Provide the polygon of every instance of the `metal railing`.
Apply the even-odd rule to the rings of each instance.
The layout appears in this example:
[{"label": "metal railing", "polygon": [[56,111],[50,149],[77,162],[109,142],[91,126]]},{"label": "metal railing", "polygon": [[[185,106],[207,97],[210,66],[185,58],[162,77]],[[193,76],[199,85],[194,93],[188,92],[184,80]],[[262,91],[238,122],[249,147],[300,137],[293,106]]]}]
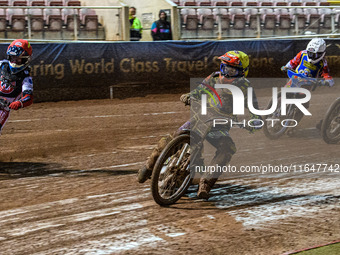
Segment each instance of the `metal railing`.
[{"label": "metal railing", "polygon": [[[120,6],[1,6],[2,9],[21,9],[25,10],[36,9],[45,9],[43,10],[52,9],[71,9],[75,10],[84,9],[118,9],[120,14],[117,15],[122,17],[118,20],[120,20],[119,24],[119,32],[122,36],[121,40],[128,41],[130,36],[129,31],[130,26],[128,16],[128,6],[124,4]],[[73,22],[74,26],[73,33],[74,31],[74,36],[73,40],[52,40],[32,39],[32,32],[31,15],[28,10],[28,12],[24,14],[27,18],[27,38],[31,41],[37,41],[60,42],[71,42],[75,41],[80,42],[78,39],[78,17],[80,15],[76,12],[74,12],[73,17]],[[16,38],[1,38],[1,41],[10,41]]]},{"label": "metal railing", "polygon": [[[298,16],[297,9],[327,9],[331,10],[331,26],[330,33],[324,34],[319,34],[318,36],[328,37],[333,36],[340,36],[336,28],[335,18],[336,14],[340,12],[340,6],[177,6],[173,3],[172,8],[172,23],[174,39],[220,39],[227,38],[222,35],[223,33],[221,22],[221,14],[217,14],[218,19],[217,24],[217,33],[215,37],[203,38],[205,37],[189,38],[184,38],[181,36],[182,24],[180,11],[183,9],[227,9],[228,11],[232,9],[257,9],[256,18],[256,36],[247,38],[257,39],[261,37],[262,30],[261,17],[261,9],[293,9],[293,15],[296,21]],[[26,10],[35,9],[71,9],[75,10],[84,9],[118,9],[119,11],[119,32],[118,32],[121,36],[120,40],[125,41],[129,41],[130,32],[129,31],[130,27],[129,18],[129,8],[127,5],[121,4],[121,6],[0,6],[4,9],[22,9]],[[33,41],[56,42],[88,42],[86,41],[79,40],[78,35],[78,13],[74,12],[73,17],[74,21],[73,40],[50,40],[36,39],[32,38],[32,32],[31,15],[29,12],[24,14],[27,16],[27,38]],[[298,26],[298,22],[294,22],[293,25],[295,36],[267,36],[264,38],[294,38],[305,37],[306,35],[302,34]],[[1,38],[1,41],[10,41],[17,38]],[[308,27],[302,31],[303,33]]]},{"label": "metal railing", "polygon": [[[178,33],[181,35],[182,25],[181,15],[180,11],[183,9],[227,9],[229,14],[229,10],[236,9],[257,9],[256,18],[256,37],[252,38],[261,38],[262,25],[261,22],[261,16],[264,13],[261,13],[261,9],[273,9],[271,10],[280,9],[293,9],[293,16],[295,16],[295,24],[293,22],[295,35],[293,36],[265,37],[268,38],[294,38],[305,37],[305,34],[301,34],[299,29],[297,19],[299,14],[296,9],[328,9],[332,12],[330,13],[331,19],[331,26],[330,33],[324,34],[318,34],[317,36],[329,37],[330,36],[340,36],[340,33],[337,33],[337,29],[335,27],[335,17],[337,13],[340,13],[340,6],[175,6],[172,11],[177,11],[178,19],[177,29],[181,32]],[[216,15],[217,17],[217,39],[221,39],[223,38],[222,34],[221,15],[219,11]],[[302,31],[305,32],[307,28],[315,23],[312,23]],[[196,39],[204,39],[206,38],[198,37]],[[188,39],[194,39],[196,38],[185,38]],[[322,14],[320,14],[320,20]]]}]

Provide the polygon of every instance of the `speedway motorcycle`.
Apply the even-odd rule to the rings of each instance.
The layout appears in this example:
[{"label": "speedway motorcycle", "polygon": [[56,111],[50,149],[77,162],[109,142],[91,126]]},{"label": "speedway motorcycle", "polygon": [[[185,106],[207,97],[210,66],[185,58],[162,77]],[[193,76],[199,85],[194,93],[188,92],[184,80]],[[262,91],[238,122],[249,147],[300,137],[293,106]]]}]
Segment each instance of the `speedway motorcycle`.
[{"label": "speedway motorcycle", "polygon": [[[173,138],[166,146],[161,153],[156,162],[152,172],[151,183],[151,190],[154,201],[162,206],[167,206],[176,203],[186,192],[191,184],[196,184],[200,177],[194,172],[195,166],[200,166],[205,163],[202,155],[204,147],[204,143],[208,135],[216,131],[211,129],[214,119],[207,115],[207,119],[191,118],[190,129],[184,130],[183,134]],[[224,135],[229,136],[230,122],[226,126],[222,127],[221,131]],[[201,107],[199,101],[193,99],[191,102],[191,109]],[[248,128],[241,125],[234,125],[245,130],[252,131]],[[236,121],[235,117],[231,117],[231,120]]]},{"label": "speedway motorcycle", "polygon": [[323,121],[322,120],[321,133],[322,137],[325,142],[329,144],[335,144],[339,142],[340,140],[340,98],[339,96],[332,104],[327,111],[326,115]]},{"label": "speedway motorcycle", "polygon": [[[263,128],[264,133],[266,137],[273,140],[279,138],[285,134],[289,129],[292,130],[294,125],[293,120],[297,119],[296,117],[300,110],[293,104],[289,104],[287,107],[285,116],[281,115],[281,93],[278,93],[278,101],[276,110],[271,114],[265,117],[267,120],[272,119],[278,120],[274,122],[270,121],[265,121]],[[310,78],[301,73],[296,73],[294,70],[288,69],[287,74],[289,78],[289,81],[286,86],[288,85],[292,88],[304,88],[309,90],[314,91],[317,86],[320,85],[320,81],[314,78]],[[301,93],[288,93],[287,98],[297,98],[301,97]],[[266,109],[270,109],[272,105],[272,98],[268,104]]]},{"label": "speedway motorcycle", "polygon": [[190,169],[190,161],[200,153],[199,149],[190,146],[190,132],[188,129],[186,133],[176,137],[168,143],[166,147],[165,147],[157,160],[153,170],[151,181],[151,191],[155,202],[162,206],[170,205],[176,203],[184,194],[192,183],[192,177]]}]

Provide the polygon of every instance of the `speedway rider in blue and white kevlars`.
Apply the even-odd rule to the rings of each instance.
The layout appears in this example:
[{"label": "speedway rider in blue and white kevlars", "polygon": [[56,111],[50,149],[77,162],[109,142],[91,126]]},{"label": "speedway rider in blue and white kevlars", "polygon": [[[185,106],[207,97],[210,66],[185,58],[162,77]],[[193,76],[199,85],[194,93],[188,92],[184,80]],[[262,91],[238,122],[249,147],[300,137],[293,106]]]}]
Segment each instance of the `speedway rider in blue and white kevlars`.
[{"label": "speedway rider in blue and white kevlars", "polygon": [[303,73],[306,77],[317,78],[324,78],[324,85],[333,86],[334,82],[333,78],[330,76],[329,71],[328,65],[326,59],[324,58],[326,51],[326,44],[323,39],[315,38],[310,41],[307,46],[306,50],[302,50],[296,55],[294,59],[290,60],[286,65],[281,68],[282,71],[286,71],[288,69],[294,69],[298,73]]},{"label": "speedway rider in blue and white kevlars", "polygon": [[[285,66],[281,67],[281,70],[285,72],[289,69],[294,69],[298,73],[302,73],[305,77],[316,78],[321,78],[325,79],[321,81],[321,84],[330,87],[334,86],[334,79],[330,76],[327,62],[325,58],[326,48],[326,44],[324,40],[320,38],[313,38],[308,44],[306,50],[301,51],[296,55],[294,59],[290,60]],[[295,121],[300,121],[304,115],[300,112],[298,112],[295,117]],[[319,129],[321,128],[322,120],[315,126]],[[304,104],[305,108],[309,108],[309,102]],[[286,86],[291,86],[291,80]]]},{"label": "speedway rider in blue and white kevlars", "polygon": [[31,105],[33,102],[33,82],[29,72],[29,66],[30,60],[32,53],[32,48],[29,42],[23,39],[19,39],[12,42],[9,46],[7,50],[7,59],[0,61],[0,99],[5,100],[9,103],[9,109],[0,109],[0,133],[6,122],[8,118],[10,113],[10,109],[17,110],[24,107]]}]

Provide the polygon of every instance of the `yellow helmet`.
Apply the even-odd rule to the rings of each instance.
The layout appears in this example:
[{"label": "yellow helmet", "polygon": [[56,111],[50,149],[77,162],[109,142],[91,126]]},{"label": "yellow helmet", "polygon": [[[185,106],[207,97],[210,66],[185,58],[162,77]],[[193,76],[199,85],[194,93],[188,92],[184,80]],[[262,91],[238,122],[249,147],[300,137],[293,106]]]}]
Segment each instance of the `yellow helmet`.
[{"label": "yellow helmet", "polygon": [[235,51],[229,51],[223,55],[218,58],[221,60],[221,64],[220,68],[221,72],[224,76],[231,77],[247,77],[249,69],[249,58],[247,54],[241,51]]}]

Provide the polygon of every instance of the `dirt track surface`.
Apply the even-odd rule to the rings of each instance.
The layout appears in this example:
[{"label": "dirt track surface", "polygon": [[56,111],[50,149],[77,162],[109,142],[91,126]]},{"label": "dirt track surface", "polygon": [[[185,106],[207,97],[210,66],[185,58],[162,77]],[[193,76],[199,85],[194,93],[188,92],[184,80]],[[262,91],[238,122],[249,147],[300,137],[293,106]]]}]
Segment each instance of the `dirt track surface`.
[{"label": "dirt track surface", "polygon": [[[195,198],[196,186],[192,187],[188,195],[170,208],[162,208],[155,204],[150,194],[149,183],[137,184],[135,177],[138,168],[150,153],[154,145],[163,135],[173,131],[188,119],[189,111],[178,101],[179,95],[153,95],[142,98],[134,98],[122,100],[99,100],[35,104],[31,107],[13,113],[1,137],[0,172],[0,240],[1,254],[171,254],[277,254],[340,239],[340,172],[327,177],[309,178],[298,178],[284,175],[280,178],[233,178],[220,181],[212,191],[213,196],[207,202]],[[278,165],[323,163],[335,164],[340,162],[339,145],[326,145],[314,125],[322,118],[331,102],[340,95],[340,88],[322,88],[312,97],[311,108],[312,116],[304,119],[293,137],[284,137],[276,141],[270,141],[261,132],[250,134],[243,130],[236,130],[231,133],[238,150],[231,163],[237,166],[258,163]],[[258,90],[258,95],[261,107],[268,102],[268,91]]]}]

